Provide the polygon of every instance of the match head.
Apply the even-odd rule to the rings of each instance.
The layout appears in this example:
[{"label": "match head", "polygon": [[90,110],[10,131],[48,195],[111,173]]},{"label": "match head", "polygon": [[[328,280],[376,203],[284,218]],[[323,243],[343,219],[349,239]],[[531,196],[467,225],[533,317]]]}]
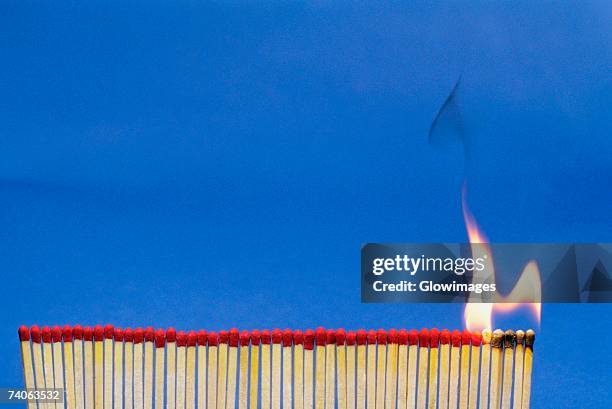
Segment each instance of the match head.
[{"label": "match head", "polygon": [[522,330],[517,330],[516,333],[516,344],[519,345],[523,345],[525,337],[525,332]]},{"label": "match head", "polygon": [[298,329],[293,331],[293,341],[295,345],[302,345],[304,342],[304,335],[302,331]]},{"label": "match head", "polygon": [[124,334],[124,338],[125,342],[127,342],[132,343],[134,339],[134,331],[130,328],[129,327],[125,329]]},{"label": "match head", "polygon": [[251,344],[254,346],[259,346],[261,342],[261,333],[257,330],[253,330],[251,333]]},{"label": "match head", "polygon": [[93,330],[91,327],[87,326],[86,326],[83,331],[83,336],[85,341],[92,341],[93,339]]},{"label": "match head", "polygon": [[97,341],[103,341],[104,337],[104,332],[103,328],[99,325],[96,325],[93,329],[94,340]]},{"label": "match head", "polygon": [[79,325],[78,324],[73,327],[73,338],[76,340],[82,340],[83,338],[83,328]]},{"label": "match head", "polygon": [[492,347],[499,348],[503,347],[502,346],[502,342],[504,337],[504,333],[499,329],[496,329],[493,333],[492,339],[491,343]]},{"label": "match head", "polygon": [[241,346],[247,346],[248,348],[250,341],[250,336],[251,336],[249,332],[245,330],[243,330],[240,334],[239,341]]},{"label": "match head", "polygon": [[530,347],[532,348],[535,341],[535,334],[534,330],[530,329],[526,331],[525,336],[525,343],[526,347]]},{"label": "match head", "polygon": [[409,345],[414,346],[418,345],[419,338],[419,334],[415,329],[411,329],[408,333],[408,337]]},{"label": "match head", "polygon": [[399,345],[407,345],[408,343],[408,333],[405,329],[401,329],[398,333],[398,341]]},{"label": "match head", "polygon": [[41,332],[40,328],[36,325],[35,325],[30,328],[30,333],[32,340],[32,342],[36,343],[40,343],[41,341]]},{"label": "match head", "polygon": [[177,347],[185,347],[187,344],[187,333],[181,330],[182,331],[178,331],[177,336]]},{"label": "match head", "polygon": [[476,347],[480,347],[482,343],[482,337],[481,333],[477,332],[473,332],[472,335],[471,340],[472,346]]},{"label": "match head", "polygon": [[337,346],[341,346],[345,345],[346,341],[346,331],[342,328],[340,328],[336,330],[335,337],[336,344]]},{"label": "match head", "polygon": [[144,338],[144,333],[143,329],[139,327],[134,332],[134,344],[138,344],[143,342]]},{"label": "match head", "polygon": [[47,326],[43,326],[41,332],[42,343],[51,343],[52,339],[51,330],[51,328]]},{"label": "match head", "polygon": [[461,333],[457,330],[453,330],[451,334],[451,343],[453,347],[460,347],[461,345]]},{"label": "match head", "polygon": [[219,341],[219,337],[217,333],[215,332],[209,332],[207,338],[209,339],[207,339],[209,347],[219,346],[218,345]]},{"label": "match head", "polygon": [[114,334],[114,328],[111,324],[107,324],[104,328],[104,338],[107,339],[112,339]]},{"label": "match head", "polygon": [[177,342],[176,341],[177,334],[175,329],[171,327],[170,326],[167,330],[166,328],[166,341],[169,343]]},{"label": "match head", "polygon": [[146,327],[144,331],[144,340],[147,342],[154,342],[155,340],[155,330],[153,330],[153,327]]},{"label": "match head", "polygon": [[115,327],[114,332],[114,340],[117,342],[122,342],[124,339],[124,331],[119,327]]},{"label": "match head", "polygon": [[470,331],[466,329],[464,329],[461,334],[461,341],[462,345],[470,345],[471,340],[472,336],[470,335],[472,335]]},{"label": "match head", "polygon": [[482,332],[482,338],[483,344],[490,344],[490,343],[492,339],[492,331],[489,329],[484,329]]},{"label": "match head", "polygon": [[429,343],[430,339],[430,334],[428,329],[423,327],[419,333],[419,345],[422,347],[427,347]]},{"label": "match head", "polygon": [[307,350],[314,350],[315,332],[311,329],[307,329],[304,334],[304,349]]},{"label": "match head", "polygon": [[504,347],[507,348],[514,348],[516,337],[516,333],[512,330],[507,330],[504,334]]},{"label": "match head", "polygon": [[231,328],[229,332],[229,346],[232,347],[237,347],[239,346],[239,342],[240,336],[238,329],[234,328]]},{"label": "match head", "polygon": [[386,345],[388,340],[388,336],[387,332],[383,329],[382,328],[377,331],[377,341],[379,345]]},{"label": "match head", "polygon": [[357,345],[365,345],[367,341],[367,332],[363,329],[359,329],[356,334]]},{"label": "match head", "polygon": [[197,341],[198,345],[202,346],[206,346],[207,342],[207,334],[205,330],[199,330],[197,334]]},{"label": "match head", "polygon": [[439,344],[440,333],[438,329],[434,328],[430,330],[430,339],[429,344],[430,348],[438,348]]},{"label": "match head", "polygon": [[73,338],[73,334],[72,327],[68,325],[65,325],[62,330],[62,337],[64,342],[72,342]]},{"label": "match head", "polygon": [[349,346],[353,346],[356,344],[357,338],[357,334],[353,331],[348,331],[347,335],[346,336],[346,344]]},{"label": "match head", "polygon": [[222,330],[220,331],[219,332],[219,343],[222,344],[227,344],[229,340],[229,335],[227,331],[223,330]]},{"label": "match head", "polygon": [[193,331],[189,331],[187,335],[187,346],[190,347],[195,347],[197,344],[198,336],[196,332],[192,330]]},{"label": "match head", "polygon": [[375,345],[377,340],[377,335],[376,331],[372,330],[369,330],[367,333],[367,343],[370,345]]},{"label": "match head", "polygon": [[324,328],[320,327],[315,331],[316,346],[325,346],[326,344],[326,332]]},{"label": "match head", "polygon": [[165,332],[164,330],[160,328],[155,333],[155,345],[157,348],[161,348],[165,347],[165,340],[166,342],[165,336]]},{"label": "match head", "polygon": [[282,343],[283,347],[291,347],[293,343],[293,334],[291,330],[292,329],[287,328],[283,331],[282,336]]},{"label": "match head", "polygon": [[264,345],[269,345],[271,342],[271,334],[269,330],[263,330],[261,333],[261,343]]},{"label": "match head", "polygon": [[391,344],[397,344],[398,342],[398,334],[396,329],[390,329],[388,332],[388,342]]},{"label": "match head", "polygon": [[326,333],[326,344],[329,345],[335,344],[336,340],[336,334],[334,330],[333,329],[329,329]]},{"label": "match head", "polygon": [[59,326],[55,325],[51,330],[52,340],[52,342],[57,343],[62,341],[62,330]]},{"label": "match head", "polygon": [[23,325],[19,327],[18,332],[19,337],[20,341],[29,341],[30,339],[30,332],[27,326]]},{"label": "match head", "polygon": [[273,344],[280,344],[282,341],[282,331],[279,329],[274,329],[271,334],[271,339]]},{"label": "match head", "polygon": [[443,329],[440,334],[440,342],[442,345],[446,345],[450,344],[451,334],[449,330],[447,329]]}]

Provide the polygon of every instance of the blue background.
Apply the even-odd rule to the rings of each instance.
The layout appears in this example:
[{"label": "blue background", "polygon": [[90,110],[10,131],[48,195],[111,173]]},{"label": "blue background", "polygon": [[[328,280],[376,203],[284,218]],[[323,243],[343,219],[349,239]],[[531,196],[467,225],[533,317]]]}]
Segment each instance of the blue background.
[{"label": "blue background", "polygon": [[[19,324],[96,324],[174,326],[178,328],[265,327],[462,327],[461,305],[361,305],[359,297],[359,248],[363,242],[465,242],[459,191],[467,174],[471,208],[491,240],[499,242],[524,241],[581,242],[611,241],[612,143],[609,124],[612,101],[610,2],[508,3],[469,2],[366,5],[328,2],[248,4],[232,2],[201,5],[196,2],[46,2],[5,1],[0,7],[0,273],[2,277],[0,328],[0,386],[22,385],[16,330]],[[611,406],[612,358],[608,332],[612,322],[611,305],[545,305],[536,348],[533,401],[537,408],[602,408]],[[465,163],[458,143],[429,146],[426,131],[459,74],[463,75],[459,101],[471,143],[471,159]],[[522,326],[533,321],[520,315],[496,321],[501,326]]]}]

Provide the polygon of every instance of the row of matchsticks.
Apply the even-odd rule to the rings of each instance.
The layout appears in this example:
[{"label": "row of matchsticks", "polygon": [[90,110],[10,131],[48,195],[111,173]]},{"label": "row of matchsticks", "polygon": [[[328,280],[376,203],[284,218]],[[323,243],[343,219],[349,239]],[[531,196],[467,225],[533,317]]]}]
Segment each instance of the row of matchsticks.
[{"label": "row of matchsticks", "polygon": [[[275,409],[284,408],[349,409],[470,408],[529,408],[534,336],[534,331],[487,331],[480,332],[437,330],[346,331],[339,329],[251,331],[188,332],[147,328],[134,330],[100,326],[84,328],[73,326],[19,328],[26,388],[64,388],[67,409],[193,409],[197,408],[222,409]],[[39,403],[38,409],[61,409],[65,403]],[[30,401],[27,409],[36,409],[37,402]]]}]

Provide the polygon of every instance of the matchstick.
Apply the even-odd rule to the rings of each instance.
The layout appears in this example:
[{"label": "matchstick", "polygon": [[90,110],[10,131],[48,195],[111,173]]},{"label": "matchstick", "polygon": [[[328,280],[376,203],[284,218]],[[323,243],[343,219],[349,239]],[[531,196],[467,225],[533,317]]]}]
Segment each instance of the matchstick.
[{"label": "matchstick", "polygon": [[282,372],[282,382],[283,408],[291,408],[293,399],[292,396],[292,357],[293,333],[290,329],[284,329],[282,336],[282,363],[283,367]]},{"label": "matchstick", "polygon": [[419,346],[418,369],[417,403],[417,409],[425,409],[426,407],[427,396],[428,362],[430,334],[427,328],[422,328],[419,334]]},{"label": "matchstick", "polygon": [[166,409],[176,409],[176,341],[177,334],[174,328],[171,327],[166,329],[166,402]]},{"label": "matchstick", "polygon": [[154,348],[155,332],[152,327],[147,327],[144,332],[144,370],[143,374],[144,378],[144,409],[152,409],[153,401],[153,380],[154,368],[153,364],[154,354]]},{"label": "matchstick", "polygon": [[65,393],[66,397],[67,409],[73,409],[75,406],[75,392],[74,369],[74,361],[72,341],[73,336],[72,329],[69,325],[65,325],[62,330],[64,366],[64,379],[66,391]]},{"label": "matchstick", "polygon": [[176,408],[181,409],[185,409],[186,393],[186,372],[187,334],[183,331],[179,331],[177,334],[177,339],[176,343],[177,349],[176,376]]},{"label": "matchstick", "polygon": [[385,399],[385,383],[386,361],[387,337],[387,332],[383,329],[379,329],[377,332],[377,341],[378,345],[377,350],[376,394],[376,409],[384,409]]},{"label": "matchstick", "polygon": [[512,394],[513,377],[514,345],[516,336],[513,330],[507,330],[504,335],[504,351],[503,374],[502,404],[502,409],[511,409],[511,392]]},{"label": "matchstick", "polygon": [[468,409],[469,389],[469,381],[470,359],[471,334],[467,329],[462,331],[461,336],[461,355],[460,376],[459,399],[459,409]]},{"label": "matchstick", "polygon": [[482,336],[480,332],[473,332],[471,339],[471,354],[470,375],[469,398],[468,404],[470,409],[477,409],[478,401],[478,391],[480,363]]},{"label": "matchstick", "polygon": [[271,400],[271,405],[272,409],[280,409],[281,405],[281,352],[282,332],[278,329],[274,329],[271,334],[272,342],[272,355]]},{"label": "matchstick", "polygon": [[123,409],[123,361],[124,363],[123,351],[124,331],[120,328],[116,327],[114,330],[114,378],[113,382],[114,400],[114,409]]},{"label": "matchstick", "polygon": [[517,330],[516,333],[515,360],[514,383],[513,397],[513,401],[514,407],[520,409],[522,404],[522,392],[524,360],[524,348],[523,341],[524,343],[525,333],[521,330]]},{"label": "matchstick", "polygon": [[197,333],[194,331],[190,331],[187,335],[187,346],[186,369],[186,393],[185,391],[186,400],[185,409],[196,409],[196,362],[197,340]]},{"label": "matchstick", "polygon": [[32,342],[33,362],[34,366],[35,380],[35,389],[45,389],[45,383],[43,366],[42,347],[41,343],[42,339],[42,334],[40,328],[36,325],[32,326],[30,331]]},{"label": "matchstick", "polygon": [[385,391],[385,408],[395,408],[397,403],[397,386],[398,356],[397,358],[398,350],[398,335],[396,329],[390,329],[388,333],[387,361]]},{"label": "matchstick", "polygon": [[490,409],[499,409],[500,405],[500,400],[502,376],[502,344],[504,335],[501,330],[497,329],[493,333],[491,344],[492,349],[491,366],[490,402]]},{"label": "matchstick", "polygon": [[84,363],[85,397],[85,409],[94,409],[95,398],[94,391],[94,369],[93,346],[93,329],[87,325],[83,330],[84,346]]},{"label": "matchstick", "polygon": [[524,364],[524,371],[522,391],[522,402],[521,409],[529,409],[530,405],[531,385],[532,372],[533,362],[533,345],[535,341],[535,333],[532,329],[528,329],[525,334],[525,341]]},{"label": "matchstick", "polygon": [[229,332],[229,346],[228,369],[228,375],[226,399],[227,399],[226,408],[235,409],[236,397],[237,368],[238,351],[239,343],[239,332],[236,328],[232,328]]},{"label": "matchstick", "polygon": [[438,374],[439,338],[440,334],[438,328],[433,328],[430,332],[430,340],[429,345],[430,349],[429,364],[429,378],[428,383],[429,387],[428,400],[428,409],[437,409],[437,396]]},{"label": "matchstick", "polygon": [[367,334],[367,372],[366,376],[367,384],[367,409],[376,409],[376,377],[377,335],[374,330],[369,330]]},{"label": "matchstick", "polygon": [[346,404],[348,409],[355,409],[356,397],[356,360],[356,340],[357,336],[355,332],[349,330],[346,337],[346,355],[347,383]]},{"label": "matchstick", "polygon": [[[51,328],[47,326],[43,326],[41,330],[42,347],[43,355],[43,362],[44,382],[47,388],[54,388],[53,360],[52,347],[52,343]],[[40,402],[41,407],[50,409],[55,407],[54,403],[44,402]]]},{"label": "matchstick", "polygon": [[218,350],[219,337],[214,331],[207,334],[208,350],[208,374],[207,378],[208,382],[207,401],[207,409],[215,409],[217,406],[217,372]]},{"label": "matchstick", "polygon": [[338,409],[347,409],[347,379],[346,334],[344,329],[341,328],[336,331],[336,350],[337,372],[336,376],[337,380],[337,393]]},{"label": "matchstick", "polygon": [[448,409],[449,380],[450,360],[450,342],[451,334],[448,329],[443,329],[440,334],[440,354],[439,375],[440,379],[438,400],[440,409]]},{"label": "matchstick", "polygon": [[259,385],[259,368],[261,336],[260,332],[257,330],[253,330],[251,334],[250,368],[249,397],[249,409],[258,409]]},{"label": "matchstick", "polygon": [[407,409],[407,379],[408,357],[408,334],[405,329],[401,329],[398,334],[398,371],[397,394],[397,409]]},{"label": "matchstick", "polygon": [[414,329],[409,331],[408,336],[409,347],[408,350],[408,364],[407,387],[407,409],[414,409],[416,406],[417,380],[417,360],[419,345],[418,347],[419,339],[419,333]]},{"label": "matchstick", "polygon": [[313,330],[307,329],[304,333],[304,409],[310,409],[314,408],[314,385],[313,381],[314,363],[314,346],[315,334]]},{"label": "matchstick", "polygon": [[325,360],[326,332],[322,327],[318,327],[315,333],[316,347],[316,353],[315,357],[316,361],[315,366],[315,409],[325,409]]},{"label": "matchstick", "polygon": [[[53,375],[54,383],[50,386],[57,388],[61,388],[65,390],[64,381],[64,372],[62,337],[62,329],[56,325],[51,329],[52,337],[53,359]],[[63,409],[64,405],[63,403],[56,403],[55,406],[56,409]]]},{"label": "matchstick", "polygon": [[[27,391],[35,388],[35,382],[33,370],[30,340],[30,331],[24,324],[19,328],[18,333],[20,342],[24,375],[24,385]],[[36,402],[28,398],[27,403],[27,409],[36,409]]]},{"label": "matchstick", "polygon": [[104,405],[104,330],[99,324],[94,327],[94,390],[94,401],[95,409],[102,409]]},{"label": "matchstick", "polygon": [[295,330],[293,333],[294,353],[293,358],[294,360],[293,365],[294,371],[293,378],[294,386],[293,395],[294,409],[304,409],[304,335],[301,330]]},{"label": "matchstick", "polygon": [[217,381],[217,409],[225,409],[226,403],[227,372],[228,356],[228,347],[229,335],[227,331],[221,330],[219,333],[219,337],[217,371],[218,380]]},{"label": "matchstick", "polygon": [[205,330],[200,330],[197,334],[197,407],[206,408],[207,402],[207,377],[206,373],[207,363],[207,334]]},{"label": "matchstick", "polygon": [[357,409],[366,409],[366,398],[367,382],[366,371],[367,359],[366,355],[367,341],[367,334],[365,330],[359,329],[356,334],[357,350],[357,396],[356,400]]},{"label": "matchstick", "polygon": [[326,353],[325,376],[325,396],[326,400],[325,407],[327,409],[334,409],[335,405],[335,389],[336,381],[335,377],[336,363],[336,339],[335,330],[329,329],[326,333],[326,347],[325,349]]},{"label": "matchstick", "polygon": [[155,408],[164,408],[164,394],[165,348],[166,339],[164,330],[160,328],[155,333],[155,379],[154,396]]},{"label": "matchstick", "polygon": [[271,335],[269,330],[263,330],[261,334],[261,348],[260,346],[261,354],[261,409],[270,409],[271,401],[270,391],[271,383],[271,354],[270,356],[271,349],[270,345],[271,341]]},{"label": "matchstick", "polygon": [[479,403],[481,408],[487,408],[489,403],[489,387],[490,373],[491,351],[490,342],[491,344],[492,332],[488,329],[482,331],[481,363],[479,394]]},{"label": "matchstick", "polygon": [[[112,401],[113,397],[112,391],[113,379],[113,341],[114,327],[108,323],[104,328],[104,339],[103,343],[104,349],[104,384],[103,409],[112,409],[113,403]],[[65,358],[65,372],[68,373],[68,364]],[[68,384],[68,380],[66,376],[66,384]],[[64,348],[64,353],[67,351]]]},{"label": "matchstick", "polygon": [[[124,389],[125,393],[124,400],[124,405],[125,409],[133,409],[133,366],[134,334],[132,329],[128,327],[124,332],[124,361],[125,365],[124,369],[125,379]],[[76,333],[76,326],[75,331]]]},{"label": "matchstick", "polygon": [[144,383],[143,368],[144,346],[144,332],[142,328],[137,328],[134,332],[134,409],[144,409],[144,394],[143,389]]},{"label": "matchstick", "polygon": [[248,409],[248,397],[249,367],[249,349],[250,335],[248,331],[242,331],[239,338],[240,346],[240,352],[239,357],[240,361],[239,370],[239,409]]},{"label": "matchstick", "polygon": [[[83,328],[79,325],[75,325],[73,328],[73,337],[74,359],[74,371],[75,393],[75,409],[84,409],[84,386],[83,379],[84,381],[83,368]],[[61,405],[56,404],[56,408],[59,409]],[[131,409],[130,407],[125,409]]]},{"label": "matchstick", "polygon": [[451,347],[450,370],[449,395],[449,408],[456,409],[458,402],[458,390],[459,376],[461,361],[460,363],[461,340],[461,334],[458,330],[454,330],[451,334],[451,341],[452,347]]}]

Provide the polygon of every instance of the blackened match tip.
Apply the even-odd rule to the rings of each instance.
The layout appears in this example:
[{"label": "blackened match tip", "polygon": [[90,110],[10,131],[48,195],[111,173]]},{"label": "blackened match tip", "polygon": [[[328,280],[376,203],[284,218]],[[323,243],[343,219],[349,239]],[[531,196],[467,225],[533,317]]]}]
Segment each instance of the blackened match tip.
[{"label": "blackened match tip", "polygon": [[516,338],[516,334],[513,330],[509,329],[504,334],[504,347],[507,348],[514,348]]},{"label": "blackened match tip", "polygon": [[517,330],[516,333],[516,344],[519,345],[519,344],[522,345],[524,341],[525,337],[525,332],[522,330]]},{"label": "blackened match tip", "polygon": [[491,343],[492,347],[499,348],[503,345],[502,344],[504,338],[504,334],[500,329],[496,329],[493,333],[492,339]]},{"label": "blackened match tip", "polygon": [[525,343],[526,347],[533,347],[533,345],[535,341],[535,331],[531,329],[530,329],[526,331],[525,336]]}]

